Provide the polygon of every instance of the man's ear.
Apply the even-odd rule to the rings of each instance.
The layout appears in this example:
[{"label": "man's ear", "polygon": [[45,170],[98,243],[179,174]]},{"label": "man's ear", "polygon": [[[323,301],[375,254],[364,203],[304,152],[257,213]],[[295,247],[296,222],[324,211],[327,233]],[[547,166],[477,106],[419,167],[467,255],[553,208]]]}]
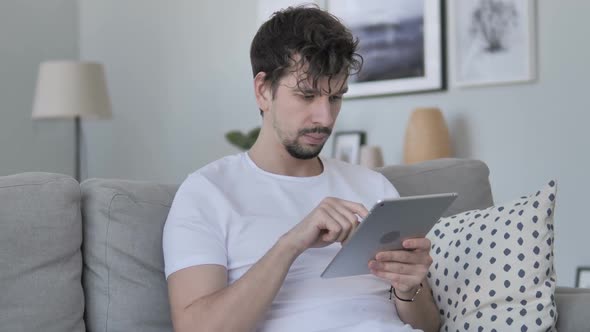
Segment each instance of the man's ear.
[{"label": "man's ear", "polygon": [[256,99],[259,109],[265,112],[269,109],[271,104],[272,98],[272,91],[270,83],[265,80],[267,74],[263,72],[259,72],[254,79],[254,90]]}]

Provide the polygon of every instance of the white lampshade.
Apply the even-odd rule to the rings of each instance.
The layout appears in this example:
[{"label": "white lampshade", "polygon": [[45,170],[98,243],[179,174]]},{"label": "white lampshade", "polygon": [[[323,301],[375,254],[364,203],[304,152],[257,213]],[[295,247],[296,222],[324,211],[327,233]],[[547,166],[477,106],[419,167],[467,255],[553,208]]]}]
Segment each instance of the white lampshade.
[{"label": "white lampshade", "polygon": [[111,105],[108,94],[104,72],[101,64],[96,63],[73,61],[53,61],[45,62],[40,65],[32,115],[33,119],[46,118],[79,118],[108,119],[112,116]]}]

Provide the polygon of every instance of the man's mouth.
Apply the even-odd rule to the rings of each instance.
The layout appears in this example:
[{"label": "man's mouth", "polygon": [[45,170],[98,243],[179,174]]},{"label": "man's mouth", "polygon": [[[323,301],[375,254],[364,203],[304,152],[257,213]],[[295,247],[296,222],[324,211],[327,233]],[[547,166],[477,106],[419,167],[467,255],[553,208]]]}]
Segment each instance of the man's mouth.
[{"label": "man's mouth", "polygon": [[324,142],[327,138],[328,136],[327,134],[315,133],[307,133],[309,134],[304,134],[303,137],[308,144],[320,144]]},{"label": "man's mouth", "polygon": [[304,135],[315,139],[323,139],[327,137],[327,134],[317,133],[309,133]]}]

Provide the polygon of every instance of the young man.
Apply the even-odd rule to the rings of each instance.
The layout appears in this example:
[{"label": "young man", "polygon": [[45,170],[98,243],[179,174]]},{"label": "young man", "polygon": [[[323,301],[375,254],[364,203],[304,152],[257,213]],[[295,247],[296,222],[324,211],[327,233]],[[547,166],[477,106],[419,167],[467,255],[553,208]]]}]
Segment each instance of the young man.
[{"label": "young man", "polygon": [[[262,115],[262,127],[258,139],[250,151],[220,159],[191,174],[181,186],[176,195],[165,226],[163,240],[165,264],[174,328],[178,331],[409,331],[412,327],[436,332],[440,321],[425,277],[432,260],[429,255],[430,243],[427,239],[411,239],[404,243],[406,250],[379,253],[368,265],[373,275],[334,279],[321,279],[320,274],[358,224],[358,219],[367,216],[367,209],[380,199],[399,196],[391,183],[378,173],[358,166],[317,157],[330,134],[340,110],[342,95],[346,92],[348,75],[360,67],[360,57],[355,53],[356,43],[347,29],[331,15],[319,9],[297,7],[277,13],[259,29],[252,43],[251,54],[256,99]],[[388,299],[390,286],[395,290],[393,300]]]}]

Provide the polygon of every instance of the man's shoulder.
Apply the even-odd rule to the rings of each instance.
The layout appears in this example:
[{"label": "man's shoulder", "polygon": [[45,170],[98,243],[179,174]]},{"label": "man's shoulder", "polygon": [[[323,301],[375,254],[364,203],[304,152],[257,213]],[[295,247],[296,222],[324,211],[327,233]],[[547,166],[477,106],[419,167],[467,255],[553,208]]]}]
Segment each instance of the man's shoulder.
[{"label": "man's shoulder", "polygon": [[189,174],[188,178],[201,178],[214,179],[225,176],[229,173],[236,171],[242,165],[243,161],[243,153],[239,153],[237,154],[229,155],[221,158],[209,163],[193,172],[194,173]]},{"label": "man's shoulder", "polygon": [[240,168],[243,162],[243,153],[237,153],[239,154],[229,155],[216,160],[196,170],[188,175],[181,185],[181,187],[188,187],[209,185],[210,186],[218,186],[229,179],[232,175],[240,172]]},{"label": "man's shoulder", "polygon": [[336,159],[332,158],[328,158],[326,159],[322,159],[324,162],[329,164],[330,168],[337,172],[344,173],[345,175],[349,175],[357,177],[368,177],[378,179],[383,179],[383,175],[381,173],[366,167],[357,164],[353,164]]},{"label": "man's shoulder", "polygon": [[[391,182],[381,173],[377,171],[358,164],[353,164],[335,159],[328,159],[327,162],[332,172],[336,177],[337,179],[341,179],[358,187],[368,187],[373,189],[376,188],[386,188],[392,186]],[[389,193],[392,190],[386,189]]]}]

